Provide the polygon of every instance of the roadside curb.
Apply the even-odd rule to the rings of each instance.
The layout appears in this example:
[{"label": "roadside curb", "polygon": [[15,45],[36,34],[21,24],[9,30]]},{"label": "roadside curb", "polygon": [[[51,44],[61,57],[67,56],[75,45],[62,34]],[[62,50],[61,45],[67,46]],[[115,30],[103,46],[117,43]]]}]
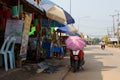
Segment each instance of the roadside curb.
[{"label": "roadside curb", "polygon": [[64,80],[64,79],[70,70],[69,66],[67,66],[67,71],[66,69],[62,75],[59,80]]}]

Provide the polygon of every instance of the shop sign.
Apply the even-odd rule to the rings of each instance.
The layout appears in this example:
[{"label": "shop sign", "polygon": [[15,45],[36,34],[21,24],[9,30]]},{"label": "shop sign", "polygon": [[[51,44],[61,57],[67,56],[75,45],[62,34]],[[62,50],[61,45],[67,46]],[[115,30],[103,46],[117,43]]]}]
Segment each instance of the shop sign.
[{"label": "shop sign", "polygon": [[20,54],[22,58],[22,60],[26,60],[27,49],[29,36],[30,27],[32,18],[30,16],[26,15],[25,19],[23,32],[22,41],[21,47]]},{"label": "shop sign", "polygon": [[16,43],[21,43],[22,37],[22,33],[23,25],[23,21],[21,20],[7,20],[6,25],[5,34],[5,38],[9,36],[15,36],[16,38]]}]

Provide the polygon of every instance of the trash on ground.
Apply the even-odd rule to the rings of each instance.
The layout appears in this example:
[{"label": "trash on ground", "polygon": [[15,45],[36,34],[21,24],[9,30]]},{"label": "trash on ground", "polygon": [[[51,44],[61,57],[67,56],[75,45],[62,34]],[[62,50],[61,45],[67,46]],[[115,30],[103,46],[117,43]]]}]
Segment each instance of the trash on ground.
[{"label": "trash on ground", "polygon": [[38,66],[42,69],[47,69],[49,67],[45,62],[41,62],[37,64],[39,65]]},{"label": "trash on ground", "polygon": [[49,66],[49,68],[45,69],[45,72],[50,73],[54,73],[59,70],[57,68],[53,66]]},{"label": "trash on ground", "polygon": [[44,71],[44,69],[37,69],[36,73],[40,73]]}]

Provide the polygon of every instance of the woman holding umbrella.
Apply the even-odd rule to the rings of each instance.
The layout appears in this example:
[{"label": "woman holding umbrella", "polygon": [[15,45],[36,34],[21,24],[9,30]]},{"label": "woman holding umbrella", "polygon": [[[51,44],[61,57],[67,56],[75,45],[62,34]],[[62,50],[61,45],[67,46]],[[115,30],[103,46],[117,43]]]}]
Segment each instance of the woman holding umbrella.
[{"label": "woman holding umbrella", "polygon": [[84,66],[84,54],[83,49],[86,45],[86,42],[85,44],[84,40],[77,36],[69,36],[66,41],[65,43],[66,43],[67,48],[71,49],[70,50],[70,59],[71,67],[72,67],[74,72],[76,72],[79,68],[83,69],[82,66],[83,64]]}]

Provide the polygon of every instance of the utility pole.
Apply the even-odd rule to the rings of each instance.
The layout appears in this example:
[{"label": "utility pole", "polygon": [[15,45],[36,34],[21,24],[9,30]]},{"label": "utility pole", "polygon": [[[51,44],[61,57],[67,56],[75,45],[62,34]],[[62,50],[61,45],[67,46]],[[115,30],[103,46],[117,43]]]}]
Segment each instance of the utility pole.
[{"label": "utility pole", "polygon": [[115,24],[114,17],[117,15],[109,15],[112,16],[113,22],[113,35],[115,38]]},{"label": "utility pole", "polygon": [[119,15],[120,15],[118,11],[117,17],[118,15],[118,19],[117,22],[118,20],[118,25],[116,26],[118,26],[117,30],[118,34],[118,45],[119,43],[119,25],[120,27],[119,20]]},{"label": "utility pole", "polygon": [[107,30],[108,38],[110,38],[110,34],[107,26]]},{"label": "utility pole", "polygon": [[20,8],[20,0],[18,0],[18,18],[19,20],[19,16]]},{"label": "utility pole", "polygon": [[118,17],[117,22],[118,22],[117,25],[117,32],[118,44],[119,46],[119,42],[120,35],[119,31],[120,33],[119,29],[120,23],[119,22],[119,18],[120,12],[119,14],[120,11],[116,10],[114,11],[117,12],[116,16]]}]

